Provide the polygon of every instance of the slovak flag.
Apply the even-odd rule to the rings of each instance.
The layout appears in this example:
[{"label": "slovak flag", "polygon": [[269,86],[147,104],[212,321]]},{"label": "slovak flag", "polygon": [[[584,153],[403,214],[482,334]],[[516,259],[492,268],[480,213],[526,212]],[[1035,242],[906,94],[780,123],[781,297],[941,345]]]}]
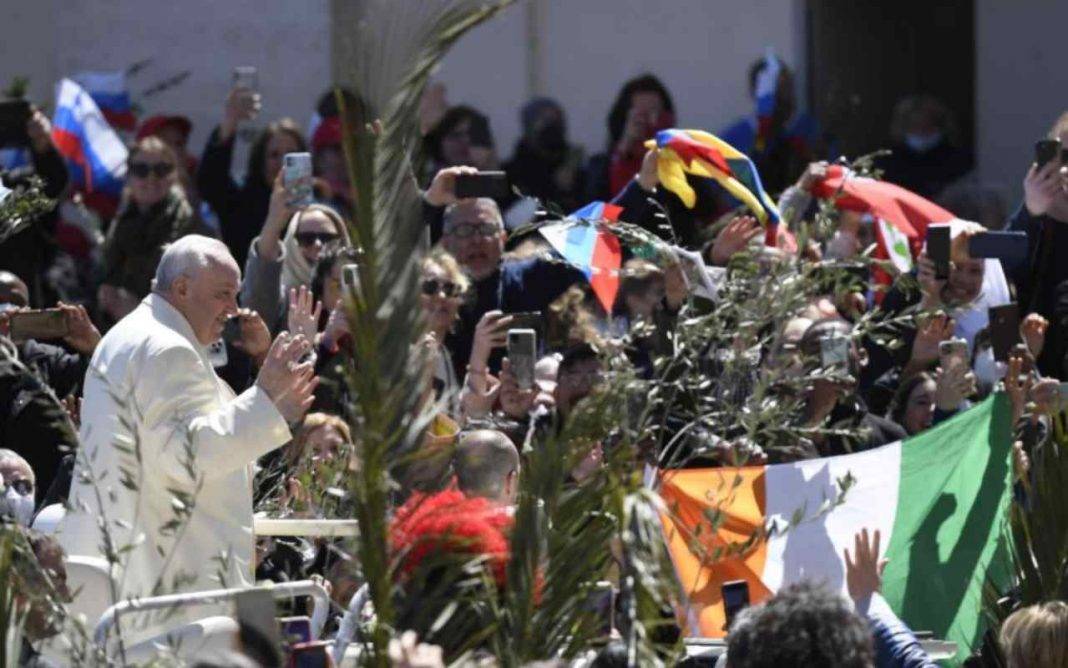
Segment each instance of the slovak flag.
[{"label": "slovak flag", "polygon": [[57,100],[52,135],[58,151],[64,157],[74,185],[88,193],[99,192],[118,197],[121,193],[126,174],[126,163],[128,151],[89,94],[71,79],[62,79],[57,87]]},{"label": "slovak flag", "polygon": [[125,72],[121,71],[114,72],[83,72],[73,77],[93,99],[106,119],[113,127],[124,130],[133,131],[137,125],[137,119],[134,113],[128,89]]},{"label": "slovak flag", "polygon": [[780,61],[769,46],[764,59],[764,65],[757,76],[755,88],[757,125],[755,141],[755,149],[759,152],[764,150],[771,135],[773,118],[775,110],[776,95],[781,68]]}]

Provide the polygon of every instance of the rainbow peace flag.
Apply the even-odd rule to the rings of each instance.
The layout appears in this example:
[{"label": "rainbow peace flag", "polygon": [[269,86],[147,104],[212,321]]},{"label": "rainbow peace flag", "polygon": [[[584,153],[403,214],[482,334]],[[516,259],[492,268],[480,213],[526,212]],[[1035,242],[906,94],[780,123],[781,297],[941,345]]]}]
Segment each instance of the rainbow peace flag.
[{"label": "rainbow peace flag", "polygon": [[765,243],[775,246],[780,215],[774,202],[764,190],[757,169],[748,156],[714,135],[700,130],[669,129],[658,132],[655,139],[647,142],[645,147],[658,149],[658,175],[662,185],[676,194],[688,208],[694,208],[697,196],[686,180],[686,174],[714,179],[735,198],[745,204],[766,227]]}]

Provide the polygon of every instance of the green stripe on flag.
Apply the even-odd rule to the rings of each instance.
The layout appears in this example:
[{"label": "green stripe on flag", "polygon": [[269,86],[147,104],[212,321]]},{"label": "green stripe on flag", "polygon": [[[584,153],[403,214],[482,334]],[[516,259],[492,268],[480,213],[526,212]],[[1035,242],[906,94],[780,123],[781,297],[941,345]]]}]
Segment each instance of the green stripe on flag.
[{"label": "green stripe on flag", "polygon": [[1011,453],[1011,420],[1007,398],[1000,393],[935,428],[903,443],[902,449],[898,505],[886,557],[889,561],[884,578],[884,595],[891,606],[912,629],[931,631],[937,636],[960,644],[959,661],[977,644],[985,628],[982,616],[982,589],[989,573],[1005,574],[1005,525],[1012,492]]}]

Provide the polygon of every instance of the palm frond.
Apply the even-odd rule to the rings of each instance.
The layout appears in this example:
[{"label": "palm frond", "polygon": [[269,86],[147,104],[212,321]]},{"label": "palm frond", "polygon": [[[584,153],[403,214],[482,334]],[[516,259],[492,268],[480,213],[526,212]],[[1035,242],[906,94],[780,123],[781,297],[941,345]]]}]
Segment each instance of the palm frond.
[{"label": "palm frond", "polygon": [[[347,365],[347,382],[352,398],[348,417],[355,423],[361,466],[349,485],[361,529],[356,548],[363,576],[368,584],[377,619],[365,656],[369,664],[387,665],[386,651],[394,619],[391,570],[387,539],[388,504],[398,464],[416,448],[432,415],[427,398],[424,354],[416,345],[423,332],[417,300],[418,263],[425,233],[417,190],[410,164],[418,145],[417,107],[428,78],[451,45],[469,29],[492,16],[509,2],[480,3],[455,0],[412,3],[371,0],[357,3],[335,3],[341,17],[335,29],[335,43],[342,65],[336,79],[353,91],[360,104],[352,105],[338,92],[345,138],[344,149],[356,200],[350,235],[362,250],[358,287],[344,298],[353,339],[353,354]],[[380,131],[369,124],[381,119]]]}]

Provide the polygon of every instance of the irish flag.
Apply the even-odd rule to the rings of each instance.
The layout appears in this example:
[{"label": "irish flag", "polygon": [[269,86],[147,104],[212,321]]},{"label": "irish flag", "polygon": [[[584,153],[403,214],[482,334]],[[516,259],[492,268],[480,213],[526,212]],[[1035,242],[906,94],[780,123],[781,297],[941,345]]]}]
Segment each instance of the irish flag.
[{"label": "irish flag", "polygon": [[785,585],[807,578],[821,580],[845,594],[843,549],[852,548],[854,534],[862,528],[881,530],[888,564],[882,591],[889,604],[910,626],[959,643],[962,655],[975,645],[982,635],[981,592],[988,574],[1000,582],[1004,531],[1012,486],[1009,402],[998,395],[914,438],[857,454],[760,467],[662,471],[659,482],[666,509],[662,516],[668,547],[689,604],[683,619],[689,636],[720,637],[725,636],[721,583],[741,579],[748,581],[751,601],[757,603]]}]

